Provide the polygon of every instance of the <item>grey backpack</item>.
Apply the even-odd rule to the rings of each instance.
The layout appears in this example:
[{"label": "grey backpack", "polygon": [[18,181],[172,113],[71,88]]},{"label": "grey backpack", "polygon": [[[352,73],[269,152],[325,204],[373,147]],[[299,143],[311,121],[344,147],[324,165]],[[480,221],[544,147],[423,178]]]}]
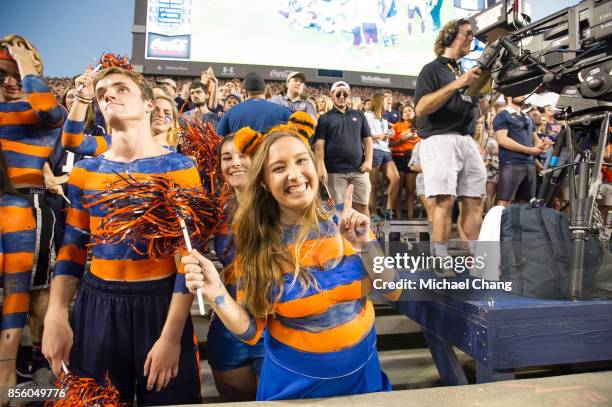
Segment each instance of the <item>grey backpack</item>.
[{"label": "grey backpack", "polygon": [[[512,204],[502,213],[500,241],[501,255],[501,280],[512,282],[512,292],[518,295],[531,297],[551,299],[562,299],[569,298],[570,275],[572,251],[572,245],[568,218],[565,214],[549,208],[534,208],[524,204]],[[602,248],[596,240],[589,236],[585,246],[585,262],[583,276],[583,297],[589,297],[593,288],[594,277],[602,263]]]}]

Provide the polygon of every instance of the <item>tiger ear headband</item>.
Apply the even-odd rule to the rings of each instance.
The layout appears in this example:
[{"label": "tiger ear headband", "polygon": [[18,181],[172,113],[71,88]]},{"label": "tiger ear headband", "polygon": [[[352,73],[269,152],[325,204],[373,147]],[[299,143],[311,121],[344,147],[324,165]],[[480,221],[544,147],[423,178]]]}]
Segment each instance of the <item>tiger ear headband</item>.
[{"label": "tiger ear headband", "polygon": [[242,128],[234,135],[234,144],[240,153],[248,155],[252,157],[260,146],[262,141],[270,134],[281,131],[297,135],[309,148],[308,140],[314,133],[314,119],[307,113],[299,111],[292,114],[289,118],[287,124],[281,124],[273,127],[265,133],[258,132],[249,127]]},{"label": "tiger ear headband", "polygon": [[[268,135],[278,131],[288,132],[296,135],[310,148],[308,140],[314,135],[315,125],[315,121],[308,113],[299,111],[292,114],[289,118],[287,124],[282,124],[274,127],[264,134],[256,131],[249,127],[242,128],[234,135],[234,146],[243,154],[253,156],[262,142]],[[322,183],[328,195],[327,204],[332,211],[335,206],[335,202],[330,192],[326,183]]]}]

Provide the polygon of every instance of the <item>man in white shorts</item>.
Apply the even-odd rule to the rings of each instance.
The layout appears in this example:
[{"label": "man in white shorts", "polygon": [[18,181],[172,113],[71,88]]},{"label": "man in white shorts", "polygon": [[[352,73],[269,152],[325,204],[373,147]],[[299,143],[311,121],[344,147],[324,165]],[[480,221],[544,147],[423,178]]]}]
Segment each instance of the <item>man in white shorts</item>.
[{"label": "man in white shorts", "polygon": [[419,118],[419,136],[423,138],[420,155],[427,197],[435,197],[435,207],[432,224],[435,255],[446,257],[451,225],[451,216],[455,198],[462,200],[462,228],[470,242],[471,250],[477,240],[482,220],[482,198],[485,194],[486,172],[482,159],[472,138],[478,113],[478,98],[464,95],[465,89],[479,77],[480,69],[476,67],[462,74],[458,60],[469,53],[473,35],[469,21],[464,19],[448,22],[440,32],[435,43],[436,59],[423,67],[418,77],[415,95],[416,113]]}]

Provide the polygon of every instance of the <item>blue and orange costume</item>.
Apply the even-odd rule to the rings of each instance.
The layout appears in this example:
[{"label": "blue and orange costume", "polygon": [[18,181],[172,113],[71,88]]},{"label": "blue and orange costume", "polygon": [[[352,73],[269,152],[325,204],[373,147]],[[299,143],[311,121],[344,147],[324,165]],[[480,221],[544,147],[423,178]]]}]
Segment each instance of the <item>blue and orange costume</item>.
[{"label": "blue and orange costume", "polygon": [[[107,371],[112,382],[120,392],[122,402],[133,402],[135,393],[140,405],[198,403],[200,399],[199,358],[191,320],[188,316],[182,334],[178,375],[160,392],[146,390],[146,379],[143,375],[144,364],[148,353],[161,334],[173,294],[188,294],[185,284],[184,273],[176,268],[175,260],[172,256],[153,260],[147,254],[140,255],[126,243],[108,244],[93,238],[91,245],[92,259],[89,272],[84,274],[88,246],[92,237],[100,236],[98,227],[109,211],[101,205],[85,206],[89,196],[105,189],[122,174],[128,174],[135,179],[152,174],[163,174],[183,187],[191,188],[201,185],[197,170],[189,159],[179,154],[171,152],[161,156],[139,159],[126,163],[111,161],[102,155],[81,161],[75,165],[68,182],[68,197],[73,203],[68,210],[65,237],[54,276],[68,275],[82,279],[71,322],[74,332],[74,343],[71,354],[71,370],[85,377],[92,377],[102,384]],[[146,241],[138,248],[141,253],[146,253]]]},{"label": "blue and orange costume", "polygon": [[[84,122],[80,121],[76,121],[68,119],[64,127],[61,139],[62,146],[68,151],[78,155],[93,156],[97,156],[107,151],[110,147],[112,143],[112,138],[101,126],[96,126],[88,132],[84,128]],[[176,152],[177,148],[173,146],[163,146],[170,151]]]},{"label": "blue and orange costume", "polygon": [[66,110],[58,104],[50,89],[40,76],[29,75],[24,78],[22,83],[23,89],[27,96],[27,101],[7,102],[0,102],[0,142],[7,161],[8,171],[11,182],[15,188],[43,188],[43,181],[42,168],[52,151],[60,129],[67,116]]},{"label": "blue and orange costume", "polygon": [[21,83],[28,100],[12,102],[0,102],[0,144],[7,160],[8,174],[12,184],[32,206],[37,225],[36,230],[36,240],[34,272],[30,289],[47,288],[50,282],[50,270],[53,264],[55,254],[52,239],[54,224],[54,216],[46,201],[42,171],[44,165],[51,153],[67,115],[65,108],[58,104],[50,89],[41,77],[36,75],[26,75]]},{"label": "blue and orange costume", "polygon": [[62,145],[66,150],[78,155],[91,156],[97,156],[107,151],[111,145],[111,136],[106,134],[105,130],[101,126],[96,126],[88,132],[85,131],[84,122],[67,119],[62,132],[61,141]]},{"label": "blue and orange costume", "polygon": [[32,272],[36,239],[36,224],[29,203],[23,198],[7,194],[0,197],[0,273],[2,284],[3,294],[1,331],[9,329],[20,329],[25,326],[29,308],[29,289]]},{"label": "blue and orange costume", "polygon": [[[384,391],[389,391],[391,387],[388,379],[380,367],[376,347],[376,334],[374,326],[374,309],[367,295],[371,285],[369,276],[359,255],[348,241],[340,235],[337,225],[331,220],[320,221],[320,230],[311,231],[300,251],[300,265],[310,271],[317,285],[305,289],[299,281],[293,282],[293,269],[284,274],[284,289],[281,297],[274,307],[274,314],[262,319],[252,317],[249,329],[239,337],[248,344],[257,343],[266,329],[264,336],[266,351],[257,392],[257,400],[271,400],[326,397]],[[300,226],[285,226],[283,239],[292,255],[296,255],[295,242]],[[238,303],[244,298],[244,292],[240,288],[240,272],[238,264]]]}]

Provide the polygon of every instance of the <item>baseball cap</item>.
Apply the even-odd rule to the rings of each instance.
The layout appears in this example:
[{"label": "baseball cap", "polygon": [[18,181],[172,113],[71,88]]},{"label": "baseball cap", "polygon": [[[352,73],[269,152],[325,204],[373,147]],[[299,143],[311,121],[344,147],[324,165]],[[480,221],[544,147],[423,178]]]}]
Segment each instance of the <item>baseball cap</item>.
[{"label": "baseball cap", "polygon": [[349,89],[350,91],[350,87],[346,82],[342,81],[338,81],[334,83],[333,82],[331,89],[332,94],[337,88],[341,87],[345,87]]},{"label": "baseball cap", "polygon": [[238,101],[239,102],[241,102],[241,100],[239,96],[233,93],[230,93],[226,98],[225,100],[227,101],[229,99],[234,99]]},{"label": "baseball cap", "polygon": [[175,89],[177,88],[177,85],[175,81],[169,78],[164,78],[166,79],[160,79],[155,82],[158,84],[167,84],[171,86]]},{"label": "baseball cap", "polygon": [[289,82],[289,80],[295,77],[297,77],[301,78],[303,82],[306,82],[306,78],[305,74],[301,73],[302,72],[292,71],[294,72],[290,72],[286,80],[286,82]]},{"label": "baseball cap", "polygon": [[249,72],[245,77],[243,81],[242,86],[249,92],[263,92],[265,89],[265,82],[263,78],[258,73],[254,72]]}]

